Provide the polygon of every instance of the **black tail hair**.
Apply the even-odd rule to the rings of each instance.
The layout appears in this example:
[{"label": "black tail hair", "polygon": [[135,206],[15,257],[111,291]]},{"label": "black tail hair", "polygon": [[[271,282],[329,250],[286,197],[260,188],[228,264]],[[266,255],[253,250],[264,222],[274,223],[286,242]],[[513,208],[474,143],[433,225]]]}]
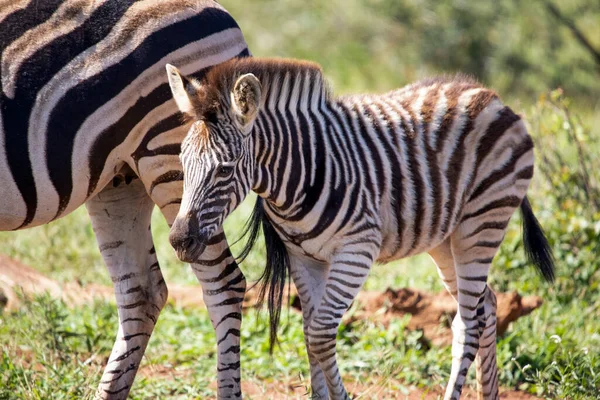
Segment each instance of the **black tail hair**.
[{"label": "black tail hair", "polygon": [[266,250],[266,266],[260,278],[255,284],[259,286],[258,307],[262,307],[266,296],[269,314],[270,336],[270,353],[272,354],[275,345],[278,341],[277,334],[280,319],[285,283],[289,276],[290,262],[286,247],[268,218],[264,211],[264,199],[258,197],[252,213],[243,230],[242,237],[249,235],[248,239],[240,255],[236,258],[241,262],[248,256],[259,236],[261,226],[264,235]]},{"label": "black tail hair", "polygon": [[524,248],[526,256],[529,262],[535,265],[543,277],[549,282],[553,282],[555,277],[554,270],[554,257],[550,246],[538,221],[534,215],[527,197],[525,197],[521,203],[520,207],[522,215],[523,235]]}]

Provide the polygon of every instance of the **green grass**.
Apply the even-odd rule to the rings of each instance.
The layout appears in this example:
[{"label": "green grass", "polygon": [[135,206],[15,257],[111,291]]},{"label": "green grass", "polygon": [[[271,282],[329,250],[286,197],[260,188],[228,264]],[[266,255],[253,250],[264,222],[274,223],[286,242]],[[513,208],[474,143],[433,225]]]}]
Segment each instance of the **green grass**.
[{"label": "green grass", "polygon": [[[505,337],[499,339],[497,348],[503,386],[516,387],[550,398],[589,399],[599,385],[600,320],[594,292],[585,292],[570,284],[574,274],[559,263],[558,280],[555,289],[541,282],[531,267],[525,266],[520,249],[520,233],[517,218],[512,224],[501,253],[496,259],[492,277],[494,287],[504,290],[517,290],[523,294],[538,294],[545,298],[545,304],[531,315],[515,322]],[[0,399],[87,398],[92,395],[111,347],[117,327],[116,310],[111,302],[99,301],[86,306],[70,307],[61,301],[42,296],[32,301],[25,301],[20,311],[3,314],[0,321],[0,341],[2,345],[0,361]],[[137,399],[166,396],[201,398],[214,395],[215,338],[205,309],[183,309],[169,304],[162,314],[147,351],[142,372],[138,377],[131,396]],[[405,331],[406,320],[398,320],[386,328],[367,322],[341,328],[339,338],[339,357],[342,372],[347,380],[380,384],[382,380],[391,378],[404,384],[427,388],[441,384],[447,379],[450,365],[450,348],[424,347],[419,332]],[[60,280],[67,281],[74,276],[85,282],[108,281],[94,243],[85,212],[79,211],[50,225],[21,232],[1,234],[2,251],[26,262]],[[259,386],[282,381],[307,385],[308,367],[303,341],[300,317],[294,313],[283,315],[282,345],[271,359],[268,353],[268,333],[265,321],[252,311],[245,316],[242,333],[243,379]],[[370,290],[383,290],[388,287],[414,286],[430,290],[441,289],[435,269],[426,255],[388,265],[374,266],[366,287]],[[157,213],[154,230],[159,254],[169,283],[197,284],[187,266],[177,261],[167,243],[168,228]],[[227,235],[234,238],[252,205],[247,203],[227,223]],[[248,276],[257,276],[263,251],[260,247],[243,267]],[[80,238],[71,238],[67,233],[74,229]],[[548,219],[543,221],[545,226],[553,228]]]}]

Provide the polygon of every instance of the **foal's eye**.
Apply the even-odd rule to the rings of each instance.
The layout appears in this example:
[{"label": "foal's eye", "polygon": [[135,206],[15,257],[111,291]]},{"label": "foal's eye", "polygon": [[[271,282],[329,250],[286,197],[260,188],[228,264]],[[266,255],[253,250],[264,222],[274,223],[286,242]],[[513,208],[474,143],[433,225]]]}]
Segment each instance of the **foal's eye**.
[{"label": "foal's eye", "polygon": [[217,172],[217,176],[222,177],[229,177],[233,171],[233,167],[231,166],[222,165],[218,167]]}]

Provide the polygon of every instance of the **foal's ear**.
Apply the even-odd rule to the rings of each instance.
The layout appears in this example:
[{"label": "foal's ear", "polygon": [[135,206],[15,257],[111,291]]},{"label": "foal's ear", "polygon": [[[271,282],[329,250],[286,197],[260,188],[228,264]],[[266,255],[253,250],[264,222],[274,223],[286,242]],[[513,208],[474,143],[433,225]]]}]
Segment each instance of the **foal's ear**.
[{"label": "foal's ear", "polygon": [[202,95],[202,86],[196,81],[185,76],[175,67],[167,63],[166,67],[169,83],[173,97],[180,111],[191,116],[196,118],[198,117],[197,112]]},{"label": "foal's ear", "polygon": [[233,111],[244,130],[249,129],[257,116],[261,99],[261,86],[260,82],[256,76],[250,73],[238,78],[230,95],[232,104]]}]

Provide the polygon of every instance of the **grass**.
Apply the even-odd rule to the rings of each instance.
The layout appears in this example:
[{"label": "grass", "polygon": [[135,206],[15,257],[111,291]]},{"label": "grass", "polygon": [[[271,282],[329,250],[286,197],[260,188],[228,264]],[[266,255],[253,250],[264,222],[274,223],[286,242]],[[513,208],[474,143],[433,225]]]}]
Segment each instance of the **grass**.
[{"label": "grass", "polygon": [[[520,248],[518,220],[514,220],[494,267],[492,279],[495,288],[544,296],[545,304],[530,316],[517,321],[505,337],[498,339],[498,351],[502,385],[523,389],[547,398],[586,399],[599,387],[600,319],[593,292],[578,295],[575,286],[567,294],[542,283],[530,267],[525,267]],[[92,396],[104,363],[109,354],[117,327],[116,311],[112,302],[100,301],[88,305],[73,307],[46,295],[26,301],[18,312],[2,314],[0,322],[0,376],[0,399],[88,398]],[[158,397],[204,398],[214,396],[215,338],[205,309],[183,309],[170,304],[161,315],[132,394],[135,399]],[[450,348],[424,347],[419,332],[405,331],[406,321],[399,320],[385,328],[373,323],[354,324],[352,329],[341,328],[339,338],[339,356],[342,372],[347,381],[385,385],[386,380],[393,379],[389,390],[404,390],[395,383],[426,388],[442,384],[447,378],[450,365]],[[83,282],[108,282],[107,274],[100,260],[84,210],[79,210],[71,215],[49,225],[20,232],[0,234],[0,251],[31,264],[38,269],[61,281],[67,281],[76,276]],[[272,358],[268,354],[268,335],[265,321],[252,311],[245,316],[242,333],[243,380],[259,387],[283,381],[308,386],[308,372],[300,319],[295,313],[284,313],[281,346]],[[388,287],[413,286],[437,291],[441,287],[434,267],[425,255],[390,265],[375,266],[367,284],[368,290],[383,290]],[[177,261],[166,239],[168,230],[160,215],[155,214],[153,228],[163,269],[169,283],[196,284],[187,266]],[[228,237],[235,237],[252,204],[246,203],[226,223]],[[260,246],[243,266],[247,276],[258,275],[262,250]],[[568,286],[572,271],[560,268],[557,287]]]}]

